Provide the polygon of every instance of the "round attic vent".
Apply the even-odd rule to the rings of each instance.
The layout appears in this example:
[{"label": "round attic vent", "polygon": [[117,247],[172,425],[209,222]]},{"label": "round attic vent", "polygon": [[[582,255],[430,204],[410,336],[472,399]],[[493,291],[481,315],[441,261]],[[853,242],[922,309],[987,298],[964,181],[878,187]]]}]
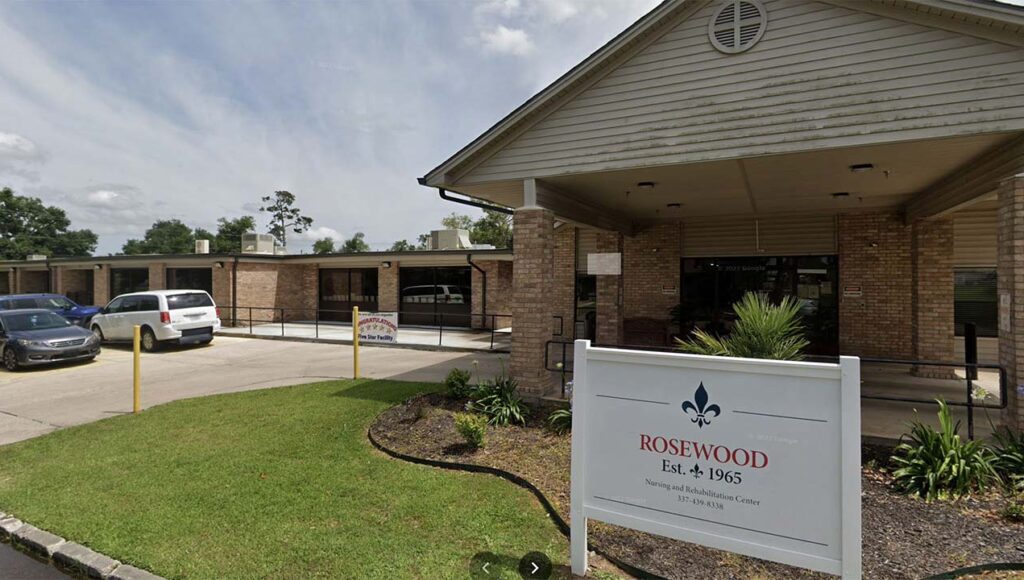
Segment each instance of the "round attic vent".
[{"label": "round attic vent", "polygon": [[749,49],[761,39],[767,26],[767,14],[763,6],[756,0],[726,0],[715,12],[709,23],[709,37],[712,44],[719,51],[730,54],[740,53]]}]

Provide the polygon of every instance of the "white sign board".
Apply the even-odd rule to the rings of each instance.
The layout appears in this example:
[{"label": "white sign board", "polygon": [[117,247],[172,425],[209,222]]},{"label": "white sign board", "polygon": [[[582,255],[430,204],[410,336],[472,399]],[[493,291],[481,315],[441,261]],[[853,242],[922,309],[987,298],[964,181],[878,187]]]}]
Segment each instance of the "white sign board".
[{"label": "white sign board", "polygon": [[398,312],[382,312],[380,313],[361,313],[359,317],[359,338],[360,342],[373,343],[396,343],[398,331]]},{"label": "white sign board", "polygon": [[587,273],[590,275],[612,275],[616,276],[621,275],[621,253],[592,253],[587,255]]},{"label": "white sign board", "polygon": [[575,342],[571,484],[571,553],[573,573],[583,575],[587,569],[586,524],[588,518],[741,554],[851,578],[861,577],[860,369],[857,357],[842,357],[839,364],[743,359],[590,347],[589,341]]}]

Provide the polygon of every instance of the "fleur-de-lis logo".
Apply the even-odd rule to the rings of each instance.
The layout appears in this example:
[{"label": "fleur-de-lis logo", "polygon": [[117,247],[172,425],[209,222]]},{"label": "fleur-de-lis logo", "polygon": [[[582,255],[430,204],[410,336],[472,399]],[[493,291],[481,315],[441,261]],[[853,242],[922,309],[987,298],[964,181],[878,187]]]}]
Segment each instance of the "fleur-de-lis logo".
[{"label": "fleur-de-lis logo", "polygon": [[690,471],[691,475],[695,478],[699,479],[703,474],[703,472],[700,468],[698,464],[695,464],[693,468]]},{"label": "fleur-de-lis logo", "polygon": [[696,423],[699,428],[709,424],[712,417],[716,417],[721,414],[721,410],[719,406],[715,404],[708,405],[708,393],[701,382],[695,393],[694,398],[694,402],[686,401],[682,403],[682,410],[688,415],[695,415],[691,418],[691,422]]}]

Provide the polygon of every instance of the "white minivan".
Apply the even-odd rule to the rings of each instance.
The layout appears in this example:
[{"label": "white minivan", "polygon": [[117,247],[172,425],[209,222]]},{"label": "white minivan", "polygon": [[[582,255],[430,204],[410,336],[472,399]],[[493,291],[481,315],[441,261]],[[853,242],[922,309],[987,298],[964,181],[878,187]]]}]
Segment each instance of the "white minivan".
[{"label": "white minivan", "polygon": [[133,339],[133,325],[141,326],[141,348],[148,352],[156,351],[162,343],[174,342],[178,344],[209,344],[220,327],[219,310],[208,293],[201,290],[160,290],[119,295],[91,319],[90,329],[103,341],[128,341]]}]

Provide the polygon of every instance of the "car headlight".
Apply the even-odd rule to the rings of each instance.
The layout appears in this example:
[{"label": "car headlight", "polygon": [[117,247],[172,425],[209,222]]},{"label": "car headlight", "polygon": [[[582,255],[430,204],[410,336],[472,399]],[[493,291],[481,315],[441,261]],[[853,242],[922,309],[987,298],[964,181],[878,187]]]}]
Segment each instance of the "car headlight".
[{"label": "car headlight", "polygon": [[19,339],[15,342],[21,346],[50,346],[44,341],[24,339]]}]

